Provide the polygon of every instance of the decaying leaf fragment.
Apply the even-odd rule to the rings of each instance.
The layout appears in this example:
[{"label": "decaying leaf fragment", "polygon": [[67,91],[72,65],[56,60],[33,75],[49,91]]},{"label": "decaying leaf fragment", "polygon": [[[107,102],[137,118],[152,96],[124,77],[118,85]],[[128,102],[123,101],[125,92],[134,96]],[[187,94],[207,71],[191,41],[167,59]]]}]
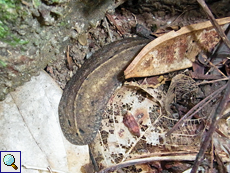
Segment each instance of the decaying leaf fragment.
[{"label": "decaying leaf fragment", "polygon": [[123,122],[126,127],[127,127],[131,134],[136,135],[134,136],[140,137],[140,129],[137,122],[136,121],[133,115],[128,111],[124,114]]},{"label": "decaying leaf fragment", "polygon": [[[145,46],[139,54],[135,58],[124,72],[125,78],[138,77],[143,77],[157,75],[166,73],[174,71],[191,67],[192,63],[195,59],[199,52],[204,51],[211,51],[216,45],[220,39],[217,33],[210,22],[209,21],[186,26],[177,31],[172,31],[154,40]],[[222,25],[222,29],[226,29],[227,25],[224,25],[230,22],[230,17],[219,19],[217,21],[219,25]]]}]

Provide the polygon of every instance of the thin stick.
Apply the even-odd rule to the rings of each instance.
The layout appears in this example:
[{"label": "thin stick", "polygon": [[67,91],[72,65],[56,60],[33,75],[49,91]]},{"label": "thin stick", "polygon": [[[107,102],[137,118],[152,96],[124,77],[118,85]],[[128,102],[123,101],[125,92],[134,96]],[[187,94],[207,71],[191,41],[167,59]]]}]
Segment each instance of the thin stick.
[{"label": "thin stick", "polygon": [[213,83],[225,80],[229,80],[229,78],[227,77],[225,78],[219,79],[210,81],[206,81],[195,84],[197,85],[201,85],[211,83]]},{"label": "thin stick", "polygon": [[125,34],[125,32],[122,27],[118,25],[113,17],[108,13],[106,13],[106,16],[110,23],[111,23],[116,27],[117,31],[120,31],[118,32],[121,36]]},{"label": "thin stick", "polygon": [[104,17],[104,21],[109,35],[111,43],[112,41],[113,43],[112,33],[111,35],[110,29],[108,24],[107,19],[108,18]]},{"label": "thin stick", "polygon": [[221,71],[210,61],[209,60],[209,64],[214,68],[222,75],[226,78],[227,76]]},{"label": "thin stick", "polygon": [[204,0],[197,0],[197,1],[201,6],[209,18],[211,23],[212,23],[219,36],[221,37],[223,41],[230,50],[230,42],[228,38],[226,36],[224,32],[218,24],[215,19],[212,13],[206,4]]},{"label": "thin stick", "polygon": [[[228,138],[224,133],[217,128],[215,130],[220,136]],[[210,125],[210,123],[205,120],[204,119],[204,123],[208,125],[209,127]],[[195,118],[199,119],[202,118],[197,115],[194,115]],[[216,108],[215,107],[215,109],[216,109]]]},{"label": "thin stick", "polygon": [[214,149],[213,144],[213,137],[212,135],[211,146],[211,154],[210,152],[211,156],[211,159],[210,172],[211,173],[213,172],[213,166],[214,158],[214,154],[213,147]]},{"label": "thin stick", "polygon": [[216,110],[215,113],[212,118],[212,122],[206,135],[201,145],[200,150],[197,156],[192,169],[191,172],[192,173],[196,173],[201,162],[203,158],[204,154],[208,147],[214,131],[215,131],[217,122],[217,118],[221,117],[224,111],[225,106],[226,106],[229,99],[230,93],[230,80],[229,80],[226,87],[225,94],[224,92],[223,97]]},{"label": "thin stick", "polygon": [[69,70],[73,71],[73,61],[71,57],[69,55],[69,44],[67,47],[67,54],[66,52],[67,57],[67,61]]},{"label": "thin stick", "polygon": [[230,116],[230,112],[229,112],[225,114],[220,118],[222,119],[226,119]]},{"label": "thin stick", "polygon": [[99,170],[99,168],[95,159],[92,153],[92,147],[89,143],[88,147],[89,149],[89,154],[93,167],[94,165],[94,169],[97,173]]},{"label": "thin stick", "polygon": [[54,173],[53,172],[50,166],[48,166],[47,169],[48,169],[50,173]]},{"label": "thin stick", "polygon": [[186,155],[182,155],[168,156],[162,156],[156,157],[146,158],[131,160],[125,162],[119,163],[119,164],[108,167],[98,172],[99,173],[106,173],[111,171],[115,171],[115,170],[129,166],[136,165],[136,164],[140,164],[156,161],[186,161],[184,160],[189,161],[193,161],[195,158],[196,154],[190,154]]},{"label": "thin stick", "polygon": [[136,26],[137,24],[136,14],[135,16],[132,12],[132,15],[134,18]]}]

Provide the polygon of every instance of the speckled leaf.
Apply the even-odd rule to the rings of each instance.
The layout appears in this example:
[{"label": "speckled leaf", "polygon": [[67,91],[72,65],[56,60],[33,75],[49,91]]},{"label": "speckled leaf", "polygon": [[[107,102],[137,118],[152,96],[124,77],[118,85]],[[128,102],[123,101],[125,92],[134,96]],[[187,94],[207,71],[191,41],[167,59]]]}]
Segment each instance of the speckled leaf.
[{"label": "speckled leaf", "polygon": [[[91,146],[93,155],[100,169],[109,169],[115,165],[134,162],[140,158],[146,161],[146,159],[158,160],[161,153],[165,149],[157,146],[165,146],[169,147],[174,145],[174,151],[179,146],[178,152],[184,149],[185,152],[189,148],[195,147],[192,144],[193,137],[179,136],[173,139],[166,138],[165,134],[169,128],[175,123],[176,119],[168,117],[162,113],[162,109],[164,106],[162,100],[165,100],[165,95],[163,91],[158,88],[155,89],[151,88],[139,90],[135,87],[131,86],[124,86],[119,89],[116,92],[111,98],[107,105],[107,109],[102,119],[102,125],[100,130]],[[137,136],[130,127],[130,125],[127,126],[126,121],[124,124],[124,119],[127,116],[125,112],[129,114],[129,119],[131,115],[131,120],[135,125],[140,131]],[[171,155],[172,151],[167,153],[170,154],[171,160],[178,159],[175,155]],[[195,153],[189,155],[189,159],[194,160],[195,158]],[[143,90],[149,93],[147,94],[143,94]],[[185,146],[188,142],[190,146]],[[150,94],[153,97],[149,97]],[[162,157],[162,159],[168,159]]]},{"label": "speckled leaf", "polygon": [[[209,21],[191,25],[184,27],[177,31],[172,31],[154,40],[144,47],[141,51],[127,68],[124,72],[125,74],[125,78],[150,76],[157,75],[191,67],[192,63],[195,59],[199,52],[204,51],[211,51],[216,45],[220,40],[218,35],[211,23]],[[224,30],[227,26],[223,24],[230,23],[230,17],[217,20]]]},{"label": "speckled leaf", "polygon": [[[182,161],[187,160],[194,161],[200,148],[200,140],[205,130],[204,123],[206,116],[195,119],[189,119],[185,120],[183,125],[173,132],[170,136],[166,136],[166,134],[180,119],[177,113],[168,114],[166,104],[172,104],[166,101],[175,84],[170,85],[169,90],[166,95],[165,92],[164,87],[152,88],[144,84],[138,84],[128,83],[131,85],[125,85],[117,89],[113,96],[110,99],[102,118],[102,125],[94,141],[91,145],[92,153],[99,168],[101,173],[113,171],[117,168],[126,167],[125,169],[128,173],[133,171],[129,169],[135,168],[137,170],[141,169],[144,172],[150,172],[154,170],[146,167],[151,161],[151,165],[155,161]],[[175,77],[174,81],[178,81],[181,83],[184,75],[179,74]],[[188,91],[182,87],[180,91],[183,93]],[[175,98],[179,98],[180,93],[176,92]],[[224,161],[229,161],[229,158],[223,157]],[[127,167],[132,165],[132,167]]]},{"label": "speckled leaf", "polygon": [[[156,144],[158,143],[158,137],[150,136],[146,131],[150,131],[152,128],[150,119],[149,115],[157,105],[157,101],[143,97],[140,93],[136,95],[136,90],[131,88],[123,87],[118,90],[110,100],[107,106],[107,110],[103,117],[102,122],[102,127],[95,140],[94,141],[94,155],[98,161],[101,158],[100,164],[104,167],[107,167],[126,160],[130,153],[133,149],[137,143],[143,136],[143,135],[148,136],[149,142]],[[123,123],[124,115],[124,111],[128,111],[133,117],[137,123],[140,129],[140,135],[139,137],[131,132],[127,126]]]}]

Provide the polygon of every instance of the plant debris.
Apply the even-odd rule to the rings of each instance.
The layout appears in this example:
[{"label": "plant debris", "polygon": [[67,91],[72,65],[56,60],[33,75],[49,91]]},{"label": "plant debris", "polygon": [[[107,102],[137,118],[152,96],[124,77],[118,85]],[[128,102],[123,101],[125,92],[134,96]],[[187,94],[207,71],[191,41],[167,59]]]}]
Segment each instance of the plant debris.
[{"label": "plant debris", "polygon": [[[174,72],[164,71],[160,77],[158,74],[144,78],[133,78],[126,81],[124,85],[115,92],[108,104],[102,122],[102,126],[94,142],[91,147],[93,156],[101,172],[108,172],[112,171],[125,172],[161,172],[165,171],[176,172],[190,171],[203,140],[212,123],[211,118],[221,99],[228,79],[228,64],[229,51],[225,49],[222,53],[218,52],[223,47],[216,49],[216,43],[219,43],[218,33],[213,28],[211,32],[216,34],[210,36],[210,32],[204,29],[204,42],[212,46],[206,49],[201,48],[195,53],[188,67],[176,68]],[[185,6],[187,1],[174,2],[170,6],[169,1],[163,1],[160,3],[155,0],[141,4],[142,0],[137,1],[127,1],[128,6],[122,6],[116,9],[115,13],[111,12],[107,13],[106,21],[101,21],[98,27],[90,30],[86,35],[87,43],[83,46],[79,41],[74,45],[70,45],[70,56],[74,59],[73,74],[80,67],[76,64],[82,64],[84,60],[90,58],[94,52],[106,44],[114,40],[118,40],[124,37],[136,37],[137,33],[134,29],[142,25],[142,36],[147,36],[160,37],[165,35],[169,32],[178,32],[183,26],[206,21],[208,20],[197,2],[191,2]],[[223,117],[214,131],[212,140],[203,160],[198,168],[204,172],[212,170],[217,172],[226,169],[230,162],[229,157],[229,134],[227,129],[229,129],[229,109],[225,108]],[[71,75],[62,68],[58,68],[57,75],[61,80],[62,88]],[[217,17],[222,16],[223,10],[215,10],[216,6],[214,2],[213,4],[209,4]],[[181,60],[177,63],[181,66]],[[66,76],[62,75],[63,70]]]},{"label": "plant debris", "polygon": [[[92,145],[93,150],[92,152],[101,173],[115,171],[117,170],[127,172],[159,172],[166,171],[178,172],[203,170],[204,172],[213,171],[223,171],[227,169],[226,165],[230,164],[229,156],[230,136],[226,129],[229,129],[229,117],[225,115],[230,112],[227,104],[229,100],[229,80],[225,64],[228,60],[228,55],[220,57],[224,63],[212,63],[214,59],[219,58],[218,50],[222,49],[223,44],[219,44],[220,47],[212,49],[216,51],[211,54],[205,54],[200,50],[199,54],[195,57],[191,67],[184,70],[177,69],[177,72],[166,73],[161,76],[157,75],[137,80],[131,79],[125,83],[125,85],[118,89],[111,98],[107,106],[106,112],[103,116],[101,129]],[[222,119],[223,114],[225,118]]]},{"label": "plant debris", "polygon": [[[204,51],[210,52],[216,45],[219,41],[218,34],[212,26],[211,22],[200,23],[186,26],[177,31],[172,31],[154,40],[147,45],[140,52],[131,63],[124,72],[126,78],[137,77],[143,77],[157,75],[170,72],[187,68],[191,67],[195,59],[199,52]],[[230,18],[226,18],[218,20],[220,25],[226,24],[230,22]],[[226,29],[226,25],[224,28]]]}]

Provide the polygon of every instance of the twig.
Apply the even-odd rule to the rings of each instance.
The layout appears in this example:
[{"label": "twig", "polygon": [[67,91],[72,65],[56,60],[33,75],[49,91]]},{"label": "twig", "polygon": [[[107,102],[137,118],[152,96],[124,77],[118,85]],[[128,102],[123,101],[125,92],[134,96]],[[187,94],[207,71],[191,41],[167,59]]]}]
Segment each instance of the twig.
[{"label": "twig", "polygon": [[[167,156],[172,155],[170,156],[176,155],[180,155],[197,154],[198,152],[199,151],[193,148],[192,150],[189,150],[189,148],[187,148],[187,151],[167,151],[169,152],[165,151],[167,152],[162,151],[158,153],[159,152],[155,153],[148,153],[144,154],[144,158],[157,157]],[[134,159],[142,159],[143,157],[143,155],[139,155],[134,157],[136,158]],[[134,158],[130,158],[126,160],[124,161],[127,161],[134,160],[132,159]]]},{"label": "twig", "polygon": [[111,43],[112,42],[113,42],[112,34],[111,34],[107,20],[106,16],[105,18],[104,16],[104,21],[109,35]]},{"label": "twig", "polygon": [[222,119],[226,119],[230,116],[230,112],[229,112],[225,114],[220,118]]},{"label": "twig", "polygon": [[182,15],[191,10],[194,10],[194,8],[188,9],[186,9],[187,7],[182,11],[182,13],[177,16],[171,23],[171,25],[181,17]]},{"label": "twig", "polygon": [[69,70],[73,71],[73,61],[71,57],[69,55],[69,45],[67,48],[67,54],[66,52],[67,57],[67,61]]},{"label": "twig", "polygon": [[[189,117],[191,117],[191,115],[193,115],[200,110],[203,106],[202,107],[203,103],[205,105],[207,104],[206,101],[211,100],[212,100],[213,97],[221,92],[226,86],[225,84],[224,86],[223,86],[208,96],[197,104],[191,109],[176,123],[171,130],[166,133],[166,136],[169,136],[173,131],[177,129],[180,124],[186,119]],[[198,109],[196,112],[192,113],[194,110]],[[201,108],[198,107],[202,106],[201,107]]]},{"label": "twig", "polygon": [[53,172],[50,166],[48,166],[47,169],[48,169],[50,173],[54,173]]},{"label": "twig", "polygon": [[99,171],[99,168],[95,159],[92,153],[92,147],[89,143],[88,147],[89,149],[89,154],[92,164],[94,167],[94,169],[95,171]]},{"label": "twig", "polygon": [[31,7],[32,5],[31,4],[26,2],[27,1],[21,0],[22,4],[27,5],[25,6]]},{"label": "twig", "polygon": [[[224,133],[217,128],[215,130],[220,136],[228,138]],[[204,120],[205,124],[208,124],[206,125],[210,126],[210,123],[208,121]],[[195,115],[193,116],[197,119],[198,119],[202,118],[198,116],[199,115]],[[189,118],[192,116],[191,114]],[[213,99],[209,100],[212,101],[212,100]],[[215,108],[216,110],[216,107]]]},{"label": "twig", "polygon": [[[105,150],[107,149],[105,145],[104,144],[102,137],[102,135],[99,129],[98,131],[100,139],[100,142],[102,146]],[[105,158],[106,158],[105,153],[106,152],[102,152],[102,157]],[[108,164],[108,163],[107,159],[104,159],[106,164],[107,166]],[[115,164],[115,161],[112,156],[111,159]]]},{"label": "twig", "polygon": [[209,60],[209,64],[214,68],[222,75],[226,78],[227,76],[221,71],[210,61]]},{"label": "twig", "polygon": [[135,16],[132,12],[132,16],[134,17],[135,23],[137,26],[137,21],[136,14]]},{"label": "twig", "polygon": [[12,51],[11,53],[8,49],[7,52],[11,55],[12,55]]},{"label": "twig", "polygon": [[121,35],[121,36],[125,34],[125,32],[122,27],[118,25],[114,19],[110,14],[106,13],[106,16],[107,18],[110,22],[111,23],[115,26]]},{"label": "twig", "polygon": [[225,80],[229,80],[229,78],[227,77],[225,78],[219,79],[210,81],[206,81],[195,84],[197,85],[201,85],[211,83],[213,83]]},{"label": "twig", "polygon": [[213,137],[212,135],[211,144],[211,153],[210,153],[211,155],[211,159],[210,172],[211,173],[213,172],[213,166],[214,158],[214,154],[213,147],[214,149],[213,144]]},{"label": "twig", "polygon": [[187,155],[183,155],[167,156],[162,156],[156,157],[146,158],[131,160],[125,162],[119,163],[119,164],[108,167],[98,172],[99,173],[105,173],[117,170],[118,169],[133,165],[146,163],[156,161],[187,161],[193,161],[195,158],[196,154],[185,154]]},{"label": "twig", "polygon": [[225,94],[224,92],[223,97],[216,110],[212,118],[212,122],[206,135],[201,145],[200,150],[197,156],[192,169],[191,172],[192,173],[196,173],[199,166],[203,158],[204,154],[208,147],[210,143],[210,141],[214,131],[215,131],[217,122],[217,118],[221,117],[224,111],[224,107],[225,107],[229,99],[230,93],[230,80],[229,80],[226,87]]},{"label": "twig", "polygon": [[223,41],[230,50],[230,43],[229,39],[228,39],[223,31],[216,21],[212,13],[206,4],[204,0],[197,0],[197,1],[201,6],[209,18],[211,23],[212,23],[219,36],[221,37]]}]

